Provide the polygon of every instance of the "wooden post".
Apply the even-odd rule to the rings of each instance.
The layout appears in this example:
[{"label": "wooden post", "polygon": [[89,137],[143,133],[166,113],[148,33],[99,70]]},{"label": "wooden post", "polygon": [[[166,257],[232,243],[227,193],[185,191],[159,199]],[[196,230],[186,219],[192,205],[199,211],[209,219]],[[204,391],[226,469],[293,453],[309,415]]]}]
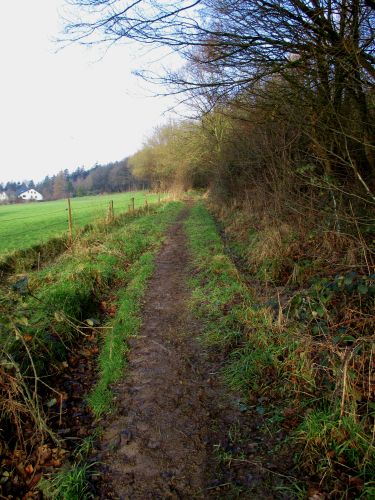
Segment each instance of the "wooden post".
[{"label": "wooden post", "polygon": [[110,201],[108,205],[107,220],[106,218],[107,222],[107,223],[111,223],[112,219],[111,214],[111,203]]},{"label": "wooden post", "polygon": [[70,198],[67,199],[68,203],[68,220],[69,236],[69,240],[70,246],[73,242],[73,229],[72,216],[71,203]]},{"label": "wooden post", "polygon": [[113,200],[111,200],[109,201],[108,210],[107,220],[109,223],[113,222],[114,218],[114,211]]},{"label": "wooden post", "polygon": [[132,210],[134,213],[135,209],[135,201],[134,197],[131,198],[132,206]]},{"label": "wooden post", "polygon": [[146,195],[145,197],[145,204],[146,210],[148,213],[148,201]]}]

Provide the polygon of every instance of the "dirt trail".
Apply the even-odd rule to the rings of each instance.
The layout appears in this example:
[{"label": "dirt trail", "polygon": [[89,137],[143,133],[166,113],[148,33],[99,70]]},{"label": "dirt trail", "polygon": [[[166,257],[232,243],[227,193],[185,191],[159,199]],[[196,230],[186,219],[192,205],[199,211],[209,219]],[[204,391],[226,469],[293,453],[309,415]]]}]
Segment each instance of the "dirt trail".
[{"label": "dirt trail", "polygon": [[207,411],[202,399],[206,399],[208,382],[202,372],[202,353],[192,338],[196,333],[196,326],[189,317],[187,310],[188,290],[186,285],[188,257],[186,239],[183,227],[183,220],[188,213],[185,209],[169,232],[167,240],[156,259],[156,270],[150,282],[143,309],[143,325],[139,335],[130,342],[129,361],[125,380],[116,386],[118,413],[105,434],[102,446],[107,452],[108,469],[107,482],[112,484],[112,498],[185,498],[198,497],[203,489],[206,455]]},{"label": "dirt trail", "polygon": [[203,350],[196,340],[200,327],[188,312],[189,291],[187,285],[189,257],[183,223],[190,209],[186,208],[168,234],[166,241],[156,259],[156,270],[150,281],[143,308],[143,325],[139,335],[131,340],[126,377],[115,388],[117,412],[103,424],[106,428],[98,459],[106,464],[104,472],[100,499],[166,499],[237,498],[232,491],[233,483],[241,484],[241,498],[274,498],[269,489],[269,480],[255,468],[250,475],[248,464],[234,463],[230,468],[222,466],[214,457],[214,448],[233,452],[235,444],[228,440],[228,430],[241,427],[246,433],[246,447],[251,446],[246,452],[257,453],[257,449],[249,436],[258,424],[256,420],[252,421],[252,428],[241,422],[242,415],[238,407],[238,400],[224,389],[217,376],[220,360],[213,361],[211,355]]}]

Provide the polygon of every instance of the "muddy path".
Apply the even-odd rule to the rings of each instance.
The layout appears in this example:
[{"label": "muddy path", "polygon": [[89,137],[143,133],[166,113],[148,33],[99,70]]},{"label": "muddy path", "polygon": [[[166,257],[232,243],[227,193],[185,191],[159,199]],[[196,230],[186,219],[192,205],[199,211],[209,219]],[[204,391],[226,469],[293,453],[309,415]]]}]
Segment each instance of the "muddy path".
[{"label": "muddy path", "polygon": [[[105,429],[98,458],[103,464],[100,499],[180,499],[203,498],[237,498],[231,492],[232,481],[242,483],[240,498],[275,498],[270,493],[268,479],[255,468],[250,475],[248,465],[232,465],[231,470],[221,474],[222,467],[214,455],[218,449],[224,451],[235,444],[228,439],[228,433],[232,429],[241,427],[244,432],[251,433],[252,429],[240,422],[242,416],[238,406],[238,400],[223,387],[218,376],[221,360],[204,350],[198,342],[199,325],[189,312],[188,307],[190,292],[187,285],[189,258],[183,223],[189,212],[188,206],[169,231],[165,242],[156,259],[156,270],[150,281],[143,308],[143,325],[139,335],[131,339],[125,378],[113,388],[116,395],[116,412],[103,423]],[[249,492],[249,496],[243,494],[245,488]],[[252,428],[256,428],[257,422],[252,422]],[[254,440],[250,440],[249,445],[254,446]]]},{"label": "muddy path", "polygon": [[114,498],[176,498],[197,496],[204,486],[204,476],[206,456],[205,439],[207,432],[207,411],[202,399],[207,383],[202,372],[202,361],[198,346],[192,339],[197,334],[196,325],[189,317],[187,310],[189,292],[186,284],[188,263],[187,245],[182,223],[187,215],[187,209],[181,213],[178,221],[170,230],[166,241],[156,260],[156,270],[150,282],[143,309],[143,325],[139,335],[130,341],[130,348],[126,378],[115,387],[117,414],[106,430],[102,444],[108,469],[106,476],[107,491],[104,487],[103,498],[110,495]]}]

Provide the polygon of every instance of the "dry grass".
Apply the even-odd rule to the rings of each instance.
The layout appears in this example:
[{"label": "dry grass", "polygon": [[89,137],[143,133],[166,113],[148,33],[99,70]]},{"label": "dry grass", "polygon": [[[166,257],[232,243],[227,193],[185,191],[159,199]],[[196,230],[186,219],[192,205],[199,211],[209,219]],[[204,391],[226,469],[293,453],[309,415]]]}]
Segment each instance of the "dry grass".
[{"label": "dry grass", "polygon": [[[267,397],[281,397],[280,405],[288,401],[298,414],[298,418],[290,427],[291,435],[304,446],[299,459],[300,466],[319,479],[321,486],[335,498],[371,497],[375,493],[373,482],[375,455],[375,425],[374,398],[375,394],[374,275],[374,250],[371,235],[366,233],[365,217],[353,217],[353,207],[349,204],[333,214],[322,198],[312,193],[309,198],[296,195],[281,199],[269,206],[264,192],[255,190],[229,206],[210,204],[223,223],[231,250],[239,256],[243,271],[257,292],[257,302],[267,307],[249,313],[248,345],[238,359],[238,363],[254,364],[254,360],[262,366],[262,359],[273,360],[271,365],[265,363],[259,382],[268,376]],[[272,321],[263,333],[258,317],[268,318],[271,311]],[[253,372],[248,384],[257,380],[257,374]],[[357,210],[364,212],[363,206]]]}]

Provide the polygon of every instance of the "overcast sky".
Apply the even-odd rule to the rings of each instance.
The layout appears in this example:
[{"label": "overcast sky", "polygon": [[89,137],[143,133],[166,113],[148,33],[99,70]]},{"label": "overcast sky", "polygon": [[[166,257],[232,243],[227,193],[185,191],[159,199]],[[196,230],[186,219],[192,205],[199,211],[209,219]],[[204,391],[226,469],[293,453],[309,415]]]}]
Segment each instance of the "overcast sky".
[{"label": "overcast sky", "polygon": [[102,59],[100,49],[88,49],[75,44],[56,53],[57,46],[53,39],[60,33],[62,22],[58,15],[62,10],[63,0],[19,0],[2,3],[0,23],[0,135],[0,181],[32,179],[36,181],[66,168],[73,171],[77,166],[91,167],[95,162],[103,163],[122,159],[139,149],[143,141],[156,125],[168,119],[162,112],[172,106],[172,100],[148,96],[144,83],[131,74],[139,62],[139,54],[134,47],[122,46],[113,47]]}]

